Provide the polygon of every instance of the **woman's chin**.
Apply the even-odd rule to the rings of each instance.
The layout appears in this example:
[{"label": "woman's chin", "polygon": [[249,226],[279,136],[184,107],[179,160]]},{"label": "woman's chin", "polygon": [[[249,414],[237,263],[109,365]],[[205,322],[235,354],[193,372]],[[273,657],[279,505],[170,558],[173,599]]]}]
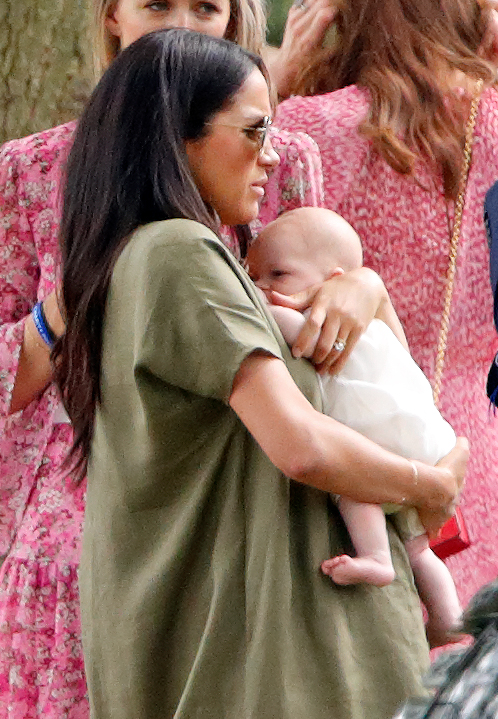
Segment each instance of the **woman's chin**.
[{"label": "woman's chin", "polygon": [[245,225],[250,223],[257,219],[259,212],[259,204],[253,211],[249,211],[244,213],[240,213],[222,216],[220,214],[221,223],[227,226],[232,226]]},{"label": "woman's chin", "polygon": [[243,225],[248,224],[256,220],[259,214],[262,197],[258,196],[235,207],[226,207],[218,209],[218,215],[223,225],[230,226]]}]

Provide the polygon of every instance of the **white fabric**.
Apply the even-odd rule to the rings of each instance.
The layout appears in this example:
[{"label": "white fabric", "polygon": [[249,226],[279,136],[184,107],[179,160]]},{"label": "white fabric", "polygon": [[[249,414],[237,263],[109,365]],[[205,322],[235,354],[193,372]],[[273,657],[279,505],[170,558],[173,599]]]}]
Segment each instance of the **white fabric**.
[{"label": "white fabric", "polygon": [[374,319],[358,342],[342,371],[336,376],[320,377],[325,413],[362,434],[383,447],[399,455],[433,465],[454,447],[456,439],[453,429],[443,418],[435,406],[430,383],[412,358],[384,322]]}]

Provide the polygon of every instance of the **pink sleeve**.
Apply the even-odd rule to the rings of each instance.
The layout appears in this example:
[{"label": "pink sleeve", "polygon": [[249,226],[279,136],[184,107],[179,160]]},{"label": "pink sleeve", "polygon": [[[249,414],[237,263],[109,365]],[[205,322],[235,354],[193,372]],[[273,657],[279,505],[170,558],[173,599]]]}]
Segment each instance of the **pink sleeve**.
[{"label": "pink sleeve", "polygon": [[284,212],[302,206],[323,206],[323,189],[322,166],[319,150],[315,141],[304,132],[292,133],[285,131],[278,131],[272,135],[272,145],[280,157],[280,163],[274,171],[267,186],[258,221],[253,229],[257,231]]},{"label": "pink sleeve", "polygon": [[347,199],[352,187],[357,186],[359,175],[364,170],[370,151],[370,144],[367,138],[359,134],[358,128],[368,111],[369,105],[368,92],[355,86],[351,86],[323,95],[304,97],[293,96],[280,104],[277,109],[274,121],[281,128],[295,132],[304,132],[315,141],[321,154],[324,188],[324,206],[336,209]]},{"label": "pink sleeve", "polygon": [[24,331],[24,320],[36,301],[39,272],[38,260],[34,240],[24,210],[18,188],[18,179],[17,159],[13,142],[0,149],[0,417],[8,414]]}]

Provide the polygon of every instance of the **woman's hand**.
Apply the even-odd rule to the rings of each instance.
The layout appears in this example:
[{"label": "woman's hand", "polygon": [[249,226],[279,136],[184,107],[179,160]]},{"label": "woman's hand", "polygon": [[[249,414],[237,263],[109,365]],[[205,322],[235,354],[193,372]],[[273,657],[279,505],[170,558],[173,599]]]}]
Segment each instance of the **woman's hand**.
[{"label": "woman's hand", "polygon": [[[301,311],[310,308],[309,316],[292,349],[294,357],[308,357],[320,373],[336,373],[343,367],[360,336],[374,317],[380,318],[387,323],[406,348],[406,340],[400,323],[395,313],[383,282],[377,274],[368,268],[363,267],[345,273],[335,275],[322,285],[317,285],[295,295],[287,296],[274,292],[269,297],[273,304],[285,306]],[[344,349],[340,350],[341,344],[344,344]]]},{"label": "woman's hand", "polygon": [[268,47],[264,57],[269,68],[270,74],[278,92],[280,98],[287,98],[291,93],[293,85],[299,74],[308,64],[316,53],[321,47],[327,30],[333,21],[337,12],[337,7],[333,4],[333,0],[302,0],[292,5],[288,14],[281,47],[279,49]]},{"label": "woman's hand", "polygon": [[489,24],[486,30],[478,53],[487,60],[495,64],[498,64],[498,0],[487,0],[486,4],[490,10]]},{"label": "woman's hand", "polygon": [[441,471],[442,492],[439,501],[439,505],[417,507],[420,519],[430,538],[435,537],[440,528],[453,516],[464,482],[464,478],[469,455],[469,447],[467,439],[459,437],[453,450],[436,464],[436,468]]}]

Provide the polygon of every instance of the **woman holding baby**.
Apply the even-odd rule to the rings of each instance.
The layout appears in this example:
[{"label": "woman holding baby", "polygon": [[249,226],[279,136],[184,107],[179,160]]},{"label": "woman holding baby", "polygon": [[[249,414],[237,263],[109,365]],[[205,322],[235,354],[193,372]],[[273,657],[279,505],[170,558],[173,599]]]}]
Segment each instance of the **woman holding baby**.
[{"label": "woman holding baby", "polygon": [[[50,362],[50,334],[42,338],[33,319],[43,315],[56,336],[65,330],[56,299],[55,287],[60,280],[59,224],[62,175],[77,124],[71,122],[5,144],[0,150],[0,480],[1,511],[0,534],[0,715],[15,719],[86,719],[89,713],[80,636],[78,571],[85,491],[84,482],[75,489],[72,475],[62,467],[74,434],[52,378]],[[92,15],[93,54],[99,75],[130,42],[155,29],[178,26],[229,39],[258,54],[264,52],[266,21],[262,0],[169,0],[165,3],[140,0],[92,0],[88,5]],[[321,168],[316,145],[306,134],[282,132],[275,135],[275,146],[281,157],[278,173],[284,178],[268,203],[271,214],[300,204],[316,204],[321,198]],[[272,71],[284,79],[278,69],[283,64],[288,72],[293,63],[294,44],[286,33],[286,47],[272,59]],[[314,18],[326,25],[332,13],[323,0],[318,0]],[[307,41],[298,17],[298,26],[289,32],[296,41]],[[238,256],[238,246],[231,234],[230,247]],[[294,7],[290,17],[300,14]]]},{"label": "woman holding baby", "polygon": [[122,52],[97,87],[79,124],[68,163],[62,223],[63,284],[66,330],[53,351],[56,377],[75,432],[72,457],[82,476],[88,466],[88,491],[80,578],[85,659],[92,713],[99,719],[152,719],[156,717],[257,717],[261,719],[319,719],[330,714],[339,719],[387,719],[405,696],[421,691],[420,678],[428,660],[423,624],[406,557],[395,532],[389,530],[397,579],[384,589],[365,585],[340,588],[319,572],[320,562],[349,548],[347,534],[329,497],[331,491],[365,502],[395,501],[416,507],[427,526],[436,526],[447,517],[462,481],[466,460],[465,443],[461,443],[435,467],[391,453],[321,413],[316,374],[308,361],[294,359],[247,274],[220,239],[220,224],[239,225],[255,220],[268,175],[278,160],[268,134],[271,106],[266,70],[258,58],[231,44],[186,31],[172,30],[147,35]]},{"label": "woman holding baby", "polygon": [[[445,519],[461,483],[466,450],[459,448],[437,468],[416,463],[417,484],[412,463],[385,452],[318,413],[302,393],[316,402],[316,379],[306,363],[294,361],[244,273],[217,238],[218,220],[235,225],[255,219],[266,176],[277,162],[266,135],[271,111],[263,68],[254,59],[238,56],[239,75],[214,104],[205,103],[236,57],[221,53],[219,66],[209,64],[222,46],[203,41],[178,61],[173,40],[134,49],[153,85],[160,67],[185,73],[172,79],[183,89],[174,108],[188,111],[184,80],[194,77],[210,89],[191,102],[198,130],[186,129],[185,116],[179,117],[149,113],[149,86],[118,72],[135,56],[128,54],[105,84],[86,123],[75,151],[68,176],[83,213],[68,204],[63,234],[67,243],[64,293],[69,331],[60,348],[59,379],[76,433],[75,458],[91,462],[87,531],[81,576],[91,701],[97,717],[211,716],[318,717],[333,710],[339,719],[386,718],[402,698],[420,690],[420,677],[427,660],[422,623],[407,561],[397,536],[390,530],[397,580],[388,588],[357,587],[339,589],[317,572],[321,560],[348,547],[346,531],[328,497],[329,490],[371,502],[400,501],[415,505],[429,526]],[[157,156],[164,146],[161,133],[178,126],[178,135],[169,138],[178,151],[168,169],[176,178],[159,204],[151,188],[161,189],[164,174],[135,173],[133,163],[144,157],[142,122],[159,122],[147,136]],[[113,199],[132,218],[124,228],[112,213],[99,215],[83,193],[102,169],[102,156],[119,157],[118,148],[130,154],[98,195],[98,202]],[[97,274],[86,287],[82,281],[88,229],[102,219],[100,240],[114,227],[113,246],[94,245]],[[250,168],[249,207],[239,207],[227,182],[227,163],[236,157],[240,163],[230,177]],[[137,122],[136,132],[98,134],[109,116]],[[122,114],[109,114],[110,97],[132,85],[134,99]],[[55,716],[63,693],[51,690],[49,671],[43,700]],[[260,91],[250,113],[244,104],[249,77],[257,77]],[[370,273],[375,299],[366,304],[388,304],[384,289]],[[84,698],[80,692],[78,708],[67,696],[67,716],[85,716]],[[79,524],[73,532],[71,571],[76,567]],[[65,639],[73,654],[77,654],[77,625]],[[161,227],[152,225],[127,244],[137,226],[159,220]],[[44,277],[46,292],[54,286],[53,262]],[[83,362],[90,328],[93,353],[90,364]],[[163,221],[175,223],[172,245],[169,231],[163,235]],[[30,687],[30,713],[35,716],[38,706]],[[91,157],[84,142],[93,140],[97,149]],[[52,410],[56,397],[51,389],[45,399]],[[125,184],[143,176],[142,188]],[[66,426],[61,442],[67,444],[71,436]],[[62,130],[65,144],[73,129]],[[92,306],[85,290],[99,300]]]}]

